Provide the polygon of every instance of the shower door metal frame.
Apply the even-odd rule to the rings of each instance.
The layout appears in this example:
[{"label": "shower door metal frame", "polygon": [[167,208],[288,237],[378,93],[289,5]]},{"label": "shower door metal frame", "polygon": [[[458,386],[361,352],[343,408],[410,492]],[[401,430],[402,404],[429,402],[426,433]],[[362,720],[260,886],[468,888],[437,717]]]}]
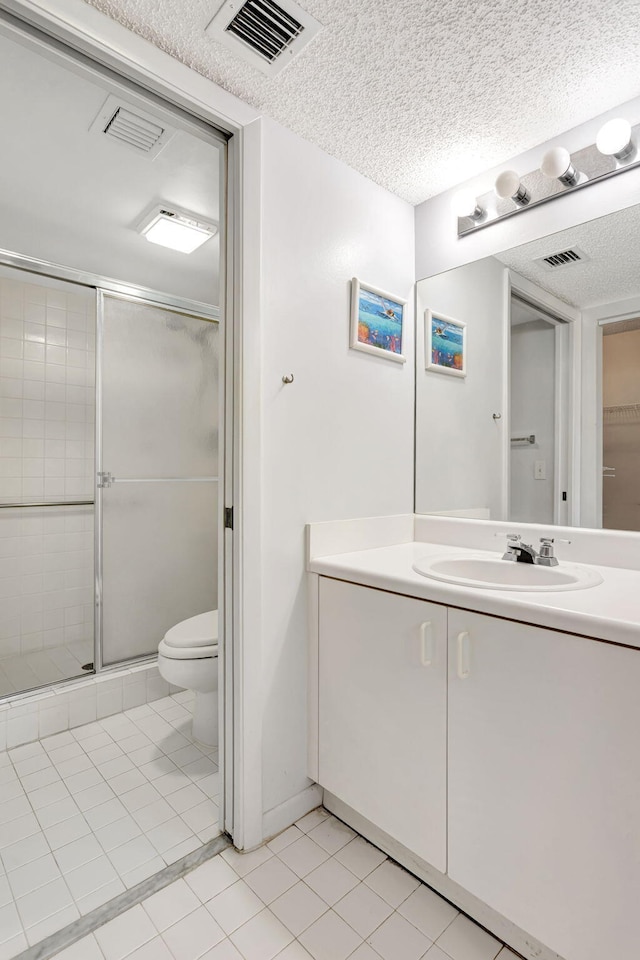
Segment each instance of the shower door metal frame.
[{"label": "shower door metal frame", "polygon": [[[220,308],[215,306],[115,280],[0,248],[0,265],[44,277],[77,285],[95,292],[95,326],[96,338],[95,361],[95,409],[94,446],[95,480],[102,472],[102,345],[104,322],[104,296],[125,300],[198,318],[208,322],[220,323]],[[0,508],[94,505],[94,651],[93,674],[122,669],[124,663],[140,664],[153,661],[157,657],[154,653],[107,665],[103,665],[102,631],[102,490],[96,483],[93,501],[71,501],[38,503],[0,504]],[[224,499],[218,496],[218,520],[222,531]],[[221,354],[221,382],[224,383],[224,359]],[[37,687],[24,691],[25,696],[32,694]],[[220,477],[206,479],[220,484]],[[57,681],[62,684],[78,677]],[[193,482],[200,482],[201,478],[193,478]]]},{"label": "shower door metal frame", "polygon": [[[124,293],[100,286],[96,290],[95,417],[95,472],[94,548],[95,603],[94,622],[94,670],[96,674],[123,668],[124,664],[142,664],[156,659],[156,652],[138,656],[110,664],[104,665],[103,632],[103,492],[111,483],[214,482],[220,486],[220,477],[194,478],[111,478],[111,474],[105,474],[103,456],[103,373],[104,351],[104,301],[106,297],[149,306],[200,319],[204,322],[219,323],[219,308],[203,305],[205,309],[198,309],[195,303],[193,309],[188,309],[188,302],[181,298],[150,299],[144,292],[138,295],[133,292]],[[223,528],[221,521],[223,506],[218,495],[217,514],[220,534]],[[101,479],[108,475],[111,479],[106,483],[100,483]]]}]

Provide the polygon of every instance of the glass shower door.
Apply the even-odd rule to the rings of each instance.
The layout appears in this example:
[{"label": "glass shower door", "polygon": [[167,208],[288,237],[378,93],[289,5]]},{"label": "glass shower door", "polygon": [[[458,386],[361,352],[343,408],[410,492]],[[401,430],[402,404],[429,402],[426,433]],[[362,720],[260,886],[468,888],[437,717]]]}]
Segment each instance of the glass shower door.
[{"label": "glass shower door", "polygon": [[101,568],[98,587],[101,628],[102,664],[107,665],[154,653],[166,630],[179,621],[217,607],[218,383],[219,342],[217,322],[129,298],[101,293],[100,328],[101,455],[98,476],[99,525],[101,529]]}]

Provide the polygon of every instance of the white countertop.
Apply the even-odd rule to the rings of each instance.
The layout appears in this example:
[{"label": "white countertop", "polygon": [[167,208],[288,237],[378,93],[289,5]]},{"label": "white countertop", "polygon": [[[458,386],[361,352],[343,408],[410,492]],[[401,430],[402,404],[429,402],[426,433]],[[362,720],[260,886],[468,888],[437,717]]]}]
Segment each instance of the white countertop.
[{"label": "white countertop", "polygon": [[[376,548],[315,558],[310,561],[308,568],[310,572],[435,602],[634,647],[640,648],[640,571],[609,566],[588,565],[602,576],[603,583],[586,589],[557,592],[521,592],[463,587],[434,580],[417,573],[411,568],[415,562],[428,556],[460,556],[464,551],[460,547],[414,541]],[[472,549],[469,553],[495,558],[500,554]]]}]

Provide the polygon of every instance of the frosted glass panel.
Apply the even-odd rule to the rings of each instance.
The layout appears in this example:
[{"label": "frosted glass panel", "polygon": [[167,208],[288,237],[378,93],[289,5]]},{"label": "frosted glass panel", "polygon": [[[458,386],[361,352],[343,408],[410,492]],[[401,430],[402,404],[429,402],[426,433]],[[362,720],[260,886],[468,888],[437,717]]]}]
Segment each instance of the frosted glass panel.
[{"label": "frosted glass panel", "polygon": [[104,302],[103,366],[102,383],[103,407],[103,469],[118,477],[155,477],[218,476],[218,324],[156,307],[106,296]]},{"label": "frosted glass panel", "polygon": [[103,545],[102,554],[102,660],[106,665],[154,653],[165,632],[179,621],[217,607],[217,495],[218,451],[218,324],[142,303],[104,296],[102,351],[102,471],[115,477],[113,485],[101,489]]},{"label": "frosted glass panel", "polygon": [[115,484],[103,493],[103,662],[108,664],[155,652],[165,632],[176,622],[217,607],[217,483],[146,483]]}]

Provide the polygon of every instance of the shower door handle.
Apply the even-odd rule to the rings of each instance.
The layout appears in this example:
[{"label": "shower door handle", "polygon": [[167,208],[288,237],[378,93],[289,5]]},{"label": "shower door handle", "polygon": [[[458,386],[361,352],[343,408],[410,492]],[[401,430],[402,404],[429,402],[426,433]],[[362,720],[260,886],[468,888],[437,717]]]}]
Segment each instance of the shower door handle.
[{"label": "shower door handle", "polygon": [[140,483],[144,484],[151,483],[208,483],[219,482],[219,477],[123,477],[117,478],[109,472],[104,473],[98,473],[98,487],[109,487],[116,483]]}]

